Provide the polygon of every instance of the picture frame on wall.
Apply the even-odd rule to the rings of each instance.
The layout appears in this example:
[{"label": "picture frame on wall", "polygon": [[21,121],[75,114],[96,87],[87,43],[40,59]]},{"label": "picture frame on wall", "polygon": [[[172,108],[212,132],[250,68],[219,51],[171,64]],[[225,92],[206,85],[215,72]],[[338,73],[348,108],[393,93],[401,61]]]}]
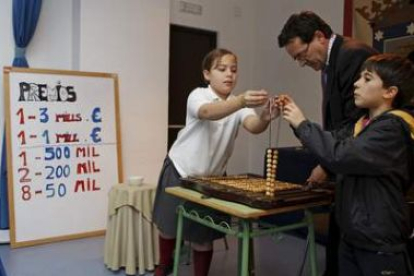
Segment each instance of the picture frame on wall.
[{"label": "picture frame on wall", "polygon": [[373,46],[381,52],[388,53],[394,53],[398,54],[402,56],[407,56],[410,52],[414,51],[414,20],[411,22],[407,22],[391,26],[380,28],[374,30]]},{"label": "picture frame on wall", "polygon": [[[379,52],[394,53],[405,56],[414,51],[414,19],[411,14],[414,14],[414,1],[410,0],[397,0],[389,1],[367,0],[345,0],[348,6],[348,13],[343,14],[349,17],[343,22],[351,22],[352,26],[352,36],[376,48]],[[353,12],[349,12],[350,8]]]}]

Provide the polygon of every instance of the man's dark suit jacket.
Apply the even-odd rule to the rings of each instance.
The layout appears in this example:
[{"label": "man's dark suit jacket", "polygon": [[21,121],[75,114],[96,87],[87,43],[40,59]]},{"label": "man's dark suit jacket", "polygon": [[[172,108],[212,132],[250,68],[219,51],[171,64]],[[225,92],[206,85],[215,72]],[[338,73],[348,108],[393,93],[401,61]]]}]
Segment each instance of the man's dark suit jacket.
[{"label": "man's dark suit jacket", "polygon": [[347,38],[337,35],[331,50],[329,61],[329,66],[324,70],[327,70],[327,81],[322,109],[323,113],[323,125],[325,130],[333,130],[337,129],[356,121],[362,115],[360,110],[355,107],[353,94],[354,90],[354,82],[359,78],[360,72],[360,68],[363,62],[370,56],[377,53],[374,49],[365,44],[353,39]]}]

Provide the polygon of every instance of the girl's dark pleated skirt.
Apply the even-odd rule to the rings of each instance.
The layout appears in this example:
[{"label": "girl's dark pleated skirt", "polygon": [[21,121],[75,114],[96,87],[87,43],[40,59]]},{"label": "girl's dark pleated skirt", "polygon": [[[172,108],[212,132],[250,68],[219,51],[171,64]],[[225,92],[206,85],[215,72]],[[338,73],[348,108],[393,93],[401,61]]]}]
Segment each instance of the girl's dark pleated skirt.
[{"label": "girl's dark pleated skirt", "polygon": [[[217,224],[222,221],[230,222],[230,217],[229,216],[220,212],[207,208],[195,203],[187,202],[175,196],[166,193],[164,188],[179,186],[181,185],[181,177],[169,157],[167,156],[165,160],[160,174],[153,211],[153,220],[161,232],[169,236],[176,236],[177,224],[177,207],[181,204],[185,202],[185,206],[186,210],[195,210],[199,213],[200,217],[211,216]],[[189,241],[196,243],[201,243],[210,242],[216,239],[223,238],[225,234],[210,228],[184,218],[183,227],[183,239]]]}]

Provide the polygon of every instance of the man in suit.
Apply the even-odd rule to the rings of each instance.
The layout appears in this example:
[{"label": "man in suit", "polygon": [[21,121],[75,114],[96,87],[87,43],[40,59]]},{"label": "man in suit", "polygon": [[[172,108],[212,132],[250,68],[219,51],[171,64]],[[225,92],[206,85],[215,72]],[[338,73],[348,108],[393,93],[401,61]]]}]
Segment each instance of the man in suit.
[{"label": "man in suit", "polygon": [[[359,77],[360,66],[370,56],[377,53],[373,48],[356,40],[344,37],[334,33],[329,25],[317,15],[309,10],[298,14],[292,14],[285,24],[278,38],[279,47],[284,47],[286,51],[301,67],[307,66],[317,71],[322,71],[321,78],[323,98],[322,109],[323,129],[330,131],[339,129],[356,121],[362,112],[355,107],[353,94],[354,83]],[[329,234],[326,255],[326,270],[324,275],[338,275],[338,249],[340,236],[338,227],[335,220],[333,211],[331,211],[329,226]],[[322,182],[328,180],[328,173],[320,166],[316,166],[306,181],[311,182]]]}]

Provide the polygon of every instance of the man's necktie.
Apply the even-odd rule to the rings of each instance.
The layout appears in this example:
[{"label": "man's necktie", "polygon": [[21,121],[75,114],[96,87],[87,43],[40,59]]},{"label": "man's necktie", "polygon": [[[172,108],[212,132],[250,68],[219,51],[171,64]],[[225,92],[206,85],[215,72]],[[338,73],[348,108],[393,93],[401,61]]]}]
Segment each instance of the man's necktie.
[{"label": "man's necktie", "polygon": [[326,111],[327,97],[327,80],[328,72],[327,67],[324,67],[322,71],[321,72],[321,77],[322,95],[322,109],[321,107],[322,113],[322,118],[324,129],[326,126],[326,114],[325,109]]}]

